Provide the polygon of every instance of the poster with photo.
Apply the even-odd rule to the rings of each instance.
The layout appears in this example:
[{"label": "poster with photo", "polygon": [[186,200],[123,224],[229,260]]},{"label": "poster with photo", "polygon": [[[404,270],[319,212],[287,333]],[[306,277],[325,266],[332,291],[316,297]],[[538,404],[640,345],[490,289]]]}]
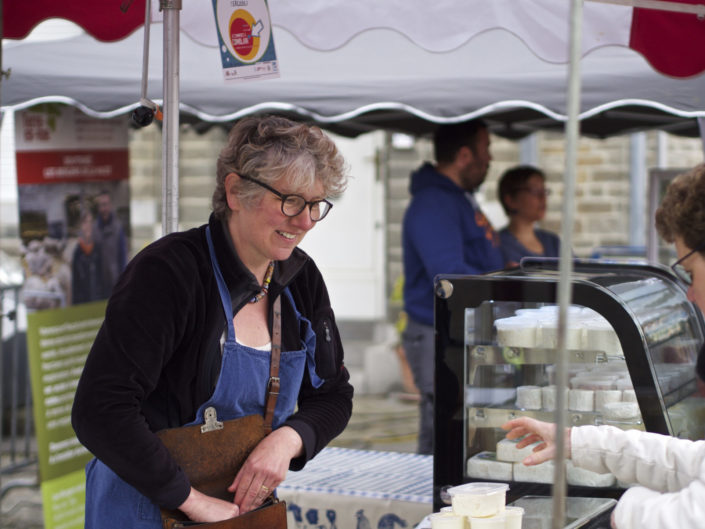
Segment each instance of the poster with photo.
[{"label": "poster with photo", "polygon": [[84,518],[85,486],[84,465],[92,457],[75,436],[70,421],[75,392],[86,358],[103,320],[107,299],[118,276],[126,264],[129,245],[129,170],[127,117],[108,119],[91,118],[75,108],[61,105],[41,105],[16,113],[15,126],[19,221],[25,279],[21,298],[27,309],[28,353],[43,505],[44,525],[47,529],[82,529]]},{"label": "poster with photo", "polygon": [[76,108],[60,105],[40,105],[16,114],[16,154],[18,181],[19,226],[25,272],[24,301],[29,310],[53,309],[106,299],[127,261],[129,244],[129,162],[127,142],[128,125],[126,117],[98,119],[87,116]]}]

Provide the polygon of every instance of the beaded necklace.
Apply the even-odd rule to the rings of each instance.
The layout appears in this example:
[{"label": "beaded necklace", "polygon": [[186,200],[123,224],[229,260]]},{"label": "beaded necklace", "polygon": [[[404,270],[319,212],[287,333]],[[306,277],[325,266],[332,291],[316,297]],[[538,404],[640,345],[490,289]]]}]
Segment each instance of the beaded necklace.
[{"label": "beaded necklace", "polygon": [[274,267],[274,262],[270,261],[267,269],[265,275],[261,290],[250,300],[250,303],[255,303],[261,300],[267,294],[271,281],[273,273]]}]

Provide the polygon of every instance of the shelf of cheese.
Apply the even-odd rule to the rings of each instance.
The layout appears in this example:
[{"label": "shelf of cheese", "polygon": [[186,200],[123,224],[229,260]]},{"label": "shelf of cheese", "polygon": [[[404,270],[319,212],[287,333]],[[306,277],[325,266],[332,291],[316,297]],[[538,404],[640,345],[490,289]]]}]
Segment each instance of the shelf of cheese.
[{"label": "shelf of cheese", "polygon": [[[470,477],[476,479],[488,479],[500,481],[510,481],[548,484],[553,482],[555,469],[553,460],[536,465],[528,466],[523,463],[524,458],[529,455],[539,443],[535,443],[520,449],[516,447],[519,440],[502,439],[497,443],[495,451],[484,451],[474,455],[467,460],[466,474]],[[570,460],[566,460],[566,480],[568,484],[573,485],[597,487],[610,487],[615,485],[616,479],[611,473],[600,474],[575,467]]]},{"label": "shelf of cheese", "polygon": [[[518,309],[515,316],[499,319],[494,322],[496,328],[498,345],[516,347],[556,349],[558,342],[558,306],[549,305],[534,309]],[[571,306],[568,311],[566,334],[565,333],[566,349],[580,351],[601,351],[610,356],[621,356],[623,351],[617,334],[607,320],[594,310],[585,307]]]}]

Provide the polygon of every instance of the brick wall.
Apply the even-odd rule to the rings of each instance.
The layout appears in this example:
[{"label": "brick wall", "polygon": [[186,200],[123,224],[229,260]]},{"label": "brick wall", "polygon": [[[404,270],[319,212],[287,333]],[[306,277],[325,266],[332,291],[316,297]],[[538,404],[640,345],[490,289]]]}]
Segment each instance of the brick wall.
[{"label": "brick wall", "polygon": [[[211,211],[211,197],[215,182],[215,172],[217,157],[227,138],[227,130],[219,126],[211,127],[207,132],[198,133],[188,126],[183,126],[180,133],[179,166],[179,229],[183,230],[198,226],[206,222]],[[162,139],[159,127],[153,126],[130,132],[130,166],[131,174],[130,187],[133,205],[132,218],[132,256],[144,246],[161,235],[162,165]]]}]

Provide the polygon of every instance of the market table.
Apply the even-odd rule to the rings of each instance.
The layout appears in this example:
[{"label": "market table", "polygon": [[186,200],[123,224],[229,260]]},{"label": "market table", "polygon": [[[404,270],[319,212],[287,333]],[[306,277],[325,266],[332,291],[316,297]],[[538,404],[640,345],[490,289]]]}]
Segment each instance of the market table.
[{"label": "market table", "polygon": [[329,447],[323,450],[300,471],[288,473],[286,479],[277,489],[278,498],[287,501],[288,527],[292,529],[314,528],[319,529],[394,529],[398,527],[412,528],[432,511],[433,457],[406,453],[371,451]]}]

